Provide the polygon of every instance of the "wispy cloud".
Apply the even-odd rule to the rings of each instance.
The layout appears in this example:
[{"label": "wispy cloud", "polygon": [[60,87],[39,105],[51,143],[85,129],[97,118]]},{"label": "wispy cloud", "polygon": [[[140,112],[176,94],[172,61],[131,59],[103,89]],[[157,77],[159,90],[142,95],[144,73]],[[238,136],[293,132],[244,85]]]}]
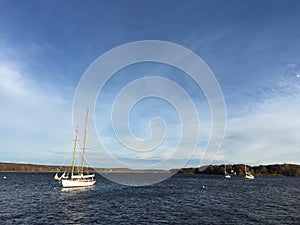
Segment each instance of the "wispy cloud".
[{"label": "wispy cloud", "polygon": [[1,63],[0,66],[0,88],[1,92],[6,92],[4,93],[10,96],[20,96],[26,94],[26,90],[24,88],[24,81],[18,70],[10,68],[9,66]]},{"label": "wispy cloud", "polygon": [[295,163],[300,163],[298,158],[300,151],[300,121],[299,117],[300,113],[300,80],[294,73],[281,76],[274,82],[269,83],[270,87],[264,87],[263,91],[257,97],[256,102],[245,103],[243,111],[239,116],[229,119],[227,125],[227,134],[225,139],[223,148],[224,150],[222,156],[218,159],[222,159],[232,162],[242,162],[245,160],[249,163],[257,164],[286,162]]},{"label": "wispy cloud", "polygon": [[[55,87],[49,85],[49,89],[46,89],[44,84],[42,85],[34,80],[33,77],[24,72],[23,67],[26,62],[21,63],[14,58],[10,58],[8,53],[4,60],[0,60],[0,93],[1,115],[0,120],[1,124],[0,131],[1,135],[0,139],[2,144],[2,160],[7,161],[21,161],[50,163],[58,160],[57,156],[48,153],[59,149],[63,152],[68,145],[66,140],[72,139],[71,101],[60,97],[60,94],[55,91]],[[2,50],[1,57],[5,56]],[[17,55],[16,51],[14,54]]]}]

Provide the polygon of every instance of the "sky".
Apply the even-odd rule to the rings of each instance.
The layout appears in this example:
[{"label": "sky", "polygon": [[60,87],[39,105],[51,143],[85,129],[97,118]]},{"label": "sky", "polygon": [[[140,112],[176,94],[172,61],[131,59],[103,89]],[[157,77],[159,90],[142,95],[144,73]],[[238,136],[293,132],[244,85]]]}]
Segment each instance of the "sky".
[{"label": "sky", "polygon": [[[131,0],[123,1],[33,1],[12,1],[0,0],[0,133],[1,153],[0,162],[20,162],[57,165],[70,163],[74,139],[73,102],[77,88],[84,73],[95,60],[108,51],[126,43],[147,40],[158,40],[175,43],[189,49],[200,57],[212,71],[218,82],[223,93],[226,107],[226,127],[222,145],[209,152],[204,151],[211,137],[212,121],[209,105],[205,94],[188,75],[174,67],[160,63],[148,62],[131,65],[115,73],[109,80],[99,95],[94,109],[90,109],[97,131],[97,135],[101,138],[103,146],[99,146],[93,138],[88,139],[87,159],[94,167],[138,167],[144,165],[155,168],[157,162],[169,159],[161,168],[176,168],[180,160],[189,157],[184,167],[197,166],[209,163],[215,164],[228,163],[245,163],[255,165],[277,163],[293,163],[300,164],[300,28],[300,3],[296,1],[191,1],[168,0],[164,1]],[[129,125],[134,138],[145,139],[153,134],[159,134],[155,141],[162,141],[162,145],[156,150],[146,153],[130,151],[117,140],[111,118],[111,109],[119,93],[130,83],[149,76],[159,76],[173,81],[189,95],[198,113],[200,131],[195,150],[192,155],[186,155],[190,150],[189,138],[196,134],[189,129],[181,130],[180,125],[181,114],[168,101],[154,97],[144,98],[132,107],[124,125]],[[120,112],[128,106],[127,102],[132,96],[136,96],[144,90],[163,90],[162,94],[174,97],[181,105],[185,102],[178,93],[163,83],[156,85],[143,79],[143,89],[135,88],[128,97],[121,101]],[[182,132],[187,132],[179,151],[174,151]],[[83,124],[79,124],[80,135],[79,142],[82,143],[85,114],[81,117]],[[116,121],[121,121],[122,113],[115,113]],[[129,138],[124,134],[120,133],[120,138]],[[183,109],[183,113],[192,113],[187,109]],[[156,122],[152,119],[160,117]]]}]

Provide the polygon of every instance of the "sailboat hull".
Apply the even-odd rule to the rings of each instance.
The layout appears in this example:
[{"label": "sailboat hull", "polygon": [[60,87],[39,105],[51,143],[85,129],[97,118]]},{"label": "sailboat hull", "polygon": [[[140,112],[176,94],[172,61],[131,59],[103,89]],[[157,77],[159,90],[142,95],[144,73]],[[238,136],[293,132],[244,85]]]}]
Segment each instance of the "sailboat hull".
[{"label": "sailboat hull", "polygon": [[245,177],[245,179],[252,180],[256,178],[251,174],[246,174]]},{"label": "sailboat hull", "polygon": [[61,181],[64,188],[71,188],[82,187],[86,187],[91,186],[95,184],[96,180],[63,180]]}]

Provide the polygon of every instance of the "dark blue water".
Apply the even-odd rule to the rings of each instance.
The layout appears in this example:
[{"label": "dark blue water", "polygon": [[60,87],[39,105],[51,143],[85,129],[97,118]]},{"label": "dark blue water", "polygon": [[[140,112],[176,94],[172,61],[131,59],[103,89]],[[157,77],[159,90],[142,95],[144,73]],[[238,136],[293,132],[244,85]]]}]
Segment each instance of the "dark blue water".
[{"label": "dark blue water", "polygon": [[[59,184],[52,179],[54,174],[40,173],[0,173],[0,224],[300,224],[300,178],[290,177],[259,177],[252,181],[245,180],[241,177],[235,177],[230,180],[224,180],[222,176],[201,176],[197,175],[189,176],[185,175],[173,177],[166,181],[156,185],[140,187],[130,187],[112,183],[98,175],[96,184],[93,188],[63,190]],[[8,179],[3,179],[4,175]],[[203,185],[208,187],[203,189]]]}]

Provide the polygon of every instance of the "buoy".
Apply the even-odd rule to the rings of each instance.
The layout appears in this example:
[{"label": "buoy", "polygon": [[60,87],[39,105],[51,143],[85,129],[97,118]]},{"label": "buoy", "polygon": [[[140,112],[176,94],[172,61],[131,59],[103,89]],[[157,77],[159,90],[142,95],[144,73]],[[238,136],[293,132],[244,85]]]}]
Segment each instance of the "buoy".
[{"label": "buoy", "polygon": [[5,176],[2,178],[6,179],[6,176]]}]

